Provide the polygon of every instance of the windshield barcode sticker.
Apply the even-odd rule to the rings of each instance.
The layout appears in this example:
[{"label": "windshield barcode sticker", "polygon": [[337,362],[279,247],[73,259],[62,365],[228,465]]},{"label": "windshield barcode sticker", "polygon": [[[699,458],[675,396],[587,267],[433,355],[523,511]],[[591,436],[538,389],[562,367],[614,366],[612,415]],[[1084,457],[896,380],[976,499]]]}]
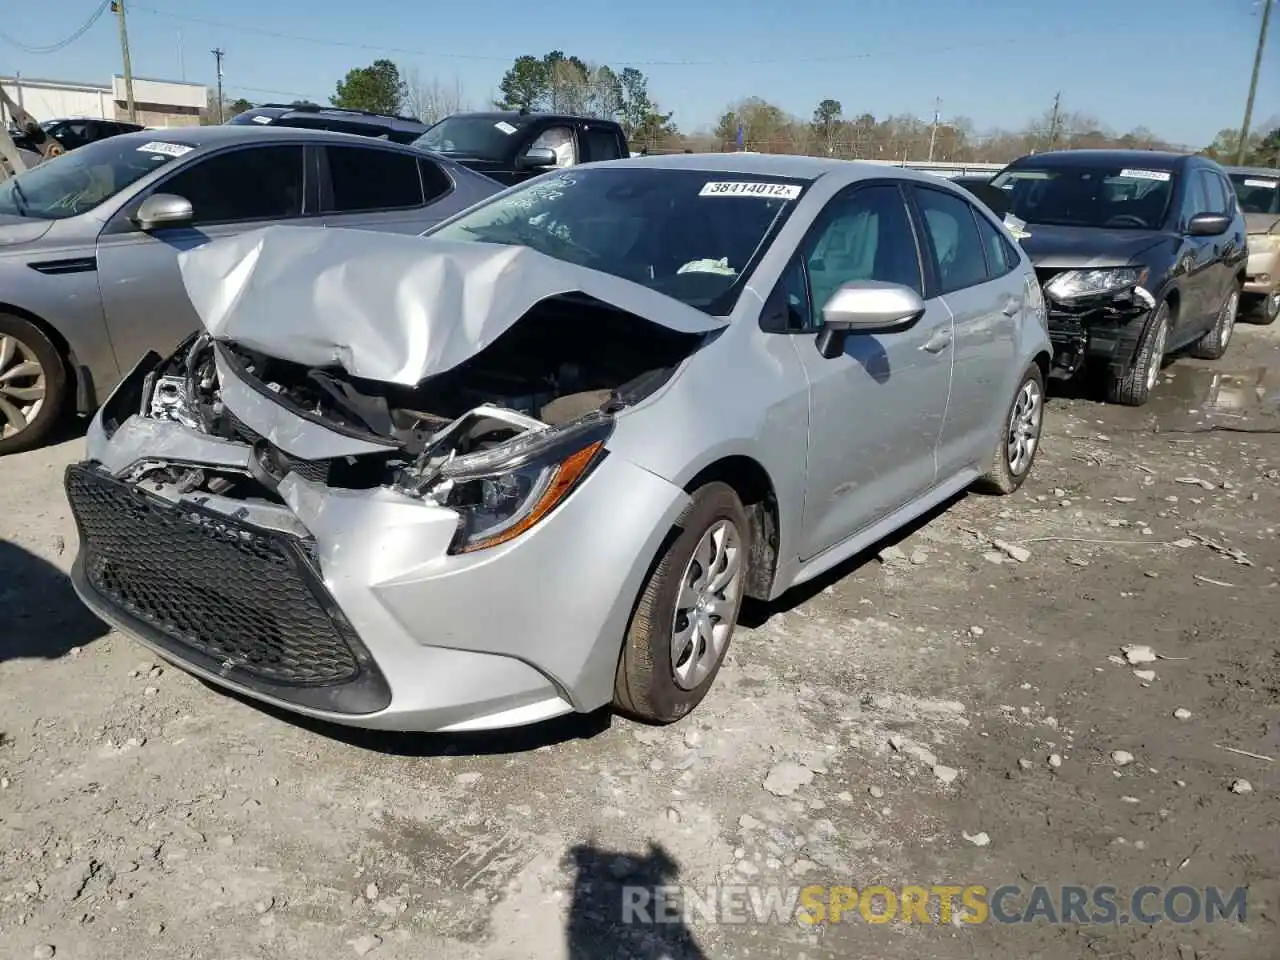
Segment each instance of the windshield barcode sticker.
[{"label": "windshield barcode sticker", "polygon": [[260,115],[252,117],[252,122],[260,124],[271,124],[271,117],[267,116]]},{"label": "windshield barcode sticker", "polygon": [[1167,182],[1171,179],[1171,173],[1167,171],[1148,170],[1138,169],[1123,169],[1120,174],[1121,177]]},{"label": "windshield barcode sticker", "polygon": [[505,134],[510,135],[517,132],[517,128],[513,125],[505,121],[500,121],[494,124],[495,128]]},{"label": "windshield barcode sticker", "polygon": [[749,182],[707,182],[699,192],[699,196],[746,196],[772,199],[795,200],[800,194],[802,188],[798,185],[781,183]]},{"label": "windshield barcode sticker", "polygon": [[1255,187],[1267,189],[1277,189],[1280,185],[1280,181],[1274,180],[1250,179],[1244,179],[1243,184],[1247,187]]},{"label": "windshield barcode sticker", "polygon": [[193,147],[187,145],[164,142],[148,142],[138,147],[137,151],[162,154],[172,157],[180,157],[192,151]]}]

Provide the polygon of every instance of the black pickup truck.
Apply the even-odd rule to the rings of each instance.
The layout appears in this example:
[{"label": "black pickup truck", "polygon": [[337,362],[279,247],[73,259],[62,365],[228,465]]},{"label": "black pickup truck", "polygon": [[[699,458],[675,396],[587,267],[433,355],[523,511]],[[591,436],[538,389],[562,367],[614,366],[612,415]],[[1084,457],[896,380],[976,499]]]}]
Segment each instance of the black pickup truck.
[{"label": "black pickup truck", "polygon": [[461,113],[449,116],[436,123],[413,143],[417,147],[438,153],[505,184],[515,184],[557,167],[629,157],[628,144],[621,126],[613,121],[564,114],[509,111]]}]

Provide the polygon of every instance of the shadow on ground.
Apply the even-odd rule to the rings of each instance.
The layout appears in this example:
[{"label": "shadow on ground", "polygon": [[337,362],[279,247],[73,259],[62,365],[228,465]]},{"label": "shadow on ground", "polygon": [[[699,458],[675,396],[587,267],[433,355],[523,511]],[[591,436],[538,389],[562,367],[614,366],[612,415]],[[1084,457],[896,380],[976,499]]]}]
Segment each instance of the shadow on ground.
[{"label": "shadow on ground", "polygon": [[647,853],[641,855],[605,850],[589,844],[572,847],[565,856],[565,869],[572,871],[573,889],[566,931],[568,960],[599,960],[603,958],[624,957],[640,960],[703,960],[707,957],[684,922],[678,899],[663,897],[661,890],[679,884],[679,865],[661,845],[651,845]]},{"label": "shadow on ground", "polygon": [[0,662],[25,658],[56,659],[107,634],[109,628],[90,613],[75,594],[68,576],[54,565],[16,544],[0,540]]}]

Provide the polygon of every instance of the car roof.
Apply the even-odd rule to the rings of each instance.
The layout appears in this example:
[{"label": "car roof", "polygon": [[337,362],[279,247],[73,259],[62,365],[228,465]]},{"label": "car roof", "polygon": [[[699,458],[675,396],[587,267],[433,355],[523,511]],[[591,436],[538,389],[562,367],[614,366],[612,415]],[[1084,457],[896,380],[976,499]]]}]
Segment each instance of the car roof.
[{"label": "car roof", "polygon": [[1280,169],[1276,168],[1255,167],[1249,166],[1227,166],[1223,168],[1230,174],[1256,175],[1271,178],[1280,177]]},{"label": "car roof", "polygon": [[[947,181],[933,174],[891,164],[872,161],[846,160],[797,155],[744,152],[731,153],[667,154],[644,156],[607,161],[609,167],[626,166],[647,169],[653,168],[696,171],[710,173],[784,177],[812,181],[826,175],[855,180],[886,176],[932,184]],[[596,166],[605,164],[586,164],[582,166]]]},{"label": "car roof", "polygon": [[310,128],[268,125],[222,125],[160,128],[119,135],[120,137],[150,140],[157,140],[199,148],[219,146],[254,140],[293,139],[337,140],[341,142],[380,143],[388,142],[359,135]]},{"label": "car roof", "polygon": [[1077,166],[1133,164],[1145,169],[1170,170],[1181,166],[1195,157],[1190,154],[1160,151],[1111,149],[1081,149],[1052,151],[1024,156],[1012,162],[1010,166],[1046,163],[1055,166]]},{"label": "car roof", "polygon": [[495,121],[516,119],[531,120],[561,120],[590,123],[596,125],[618,126],[617,121],[569,113],[556,112],[486,111],[460,111],[442,119],[464,117]]}]

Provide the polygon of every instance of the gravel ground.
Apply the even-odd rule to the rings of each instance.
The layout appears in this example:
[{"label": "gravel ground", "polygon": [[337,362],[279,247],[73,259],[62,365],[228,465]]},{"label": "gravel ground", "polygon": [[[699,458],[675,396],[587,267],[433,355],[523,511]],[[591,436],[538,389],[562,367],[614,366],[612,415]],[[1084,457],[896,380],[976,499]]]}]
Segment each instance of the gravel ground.
[{"label": "gravel ground", "polygon": [[[81,454],[81,439],[0,461],[0,951],[5,958],[443,958],[769,957],[996,958],[1275,958],[1280,910],[1280,654],[1276,644],[1280,450],[1269,369],[1280,371],[1280,331],[1245,327],[1223,362],[1177,361],[1150,407],[1134,411],[1063,397],[1051,403],[1043,452],[1032,480],[1015,498],[964,497],[901,538],[768,609],[751,609],[710,698],[684,722],[660,730],[598,716],[483,737],[375,736],[299,722],[214,691],[104,627],[80,607],[64,576],[75,551],[74,527],[61,491],[62,468]],[[1081,925],[1023,924],[714,923],[696,910],[687,923],[621,925],[618,886],[680,882],[702,891],[708,885],[1070,884],[1248,886],[1246,922]],[[1158,660],[1127,664],[1122,646],[1149,645]]]}]

